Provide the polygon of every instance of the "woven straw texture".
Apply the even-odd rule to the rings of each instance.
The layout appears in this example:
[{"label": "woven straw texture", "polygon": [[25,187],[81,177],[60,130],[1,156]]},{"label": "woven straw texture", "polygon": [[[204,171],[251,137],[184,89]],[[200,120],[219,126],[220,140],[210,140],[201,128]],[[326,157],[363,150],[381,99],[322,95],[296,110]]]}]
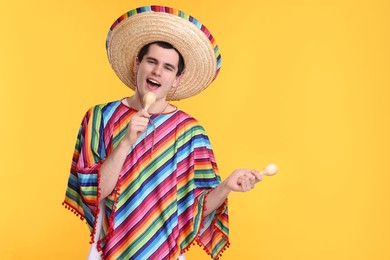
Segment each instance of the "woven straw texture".
[{"label": "woven straw texture", "polygon": [[[187,98],[196,95],[209,86],[218,74],[220,66],[220,61],[219,49],[211,35],[206,28],[195,19],[187,15],[180,11],[172,11],[173,9],[163,9],[163,6],[158,9],[154,6],[149,9],[135,9],[119,17],[112,26],[107,38],[106,43],[108,58],[114,71],[123,82],[134,91],[136,87],[135,76],[133,70],[133,65],[134,59],[142,47],[150,42],[159,41],[164,41],[173,45],[183,56],[185,63],[185,70],[178,88],[174,91],[168,93],[167,100],[178,100]],[[172,13],[164,12],[168,10]],[[180,13],[181,16],[176,15]]]}]

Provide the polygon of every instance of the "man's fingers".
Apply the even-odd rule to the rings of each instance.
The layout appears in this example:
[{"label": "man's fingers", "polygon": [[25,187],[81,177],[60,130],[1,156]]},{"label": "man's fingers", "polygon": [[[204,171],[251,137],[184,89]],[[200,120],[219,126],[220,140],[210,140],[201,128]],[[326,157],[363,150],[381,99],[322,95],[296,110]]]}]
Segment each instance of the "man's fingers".
[{"label": "man's fingers", "polygon": [[141,114],[139,115],[146,118],[150,118],[150,114],[144,109],[142,109],[137,112]]},{"label": "man's fingers", "polygon": [[130,124],[133,126],[147,126],[149,122],[149,118],[148,118],[141,116],[132,116],[134,117],[130,120]]},{"label": "man's fingers", "polygon": [[247,190],[247,181],[245,176],[241,177],[241,184],[240,185],[243,192]]},{"label": "man's fingers", "polygon": [[250,190],[253,185],[252,186],[250,178],[244,175],[242,176],[238,179],[238,180],[237,184],[241,187],[241,191],[245,192],[246,191]]},{"label": "man's fingers", "polygon": [[250,173],[253,177],[254,176],[256,182],[261,181],[262,179],[262,175],[260,174],[261,173],[255,170],[251,170]]},{"label": "man's fingers", "polygon": [[262,176],[259,171],[252,169],[248,169],[243,168],[236,170],[234,173],[236,180],[236,187],[236,191],[246,192],[253,189],[254,188],[256,183],[262,180]]}]

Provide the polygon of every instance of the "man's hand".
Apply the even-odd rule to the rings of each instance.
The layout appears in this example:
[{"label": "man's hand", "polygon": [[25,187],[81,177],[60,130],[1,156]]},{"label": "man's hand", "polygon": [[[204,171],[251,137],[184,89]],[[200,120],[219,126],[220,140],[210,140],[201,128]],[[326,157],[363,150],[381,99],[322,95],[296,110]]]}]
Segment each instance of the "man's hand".
[{"label": "man's hand", "polygon": [[142,109],[135,114],[131,117],[124,139],[122,140],[126,142],[130,145],[133,145],[144,131],[146,131],[148,124],[150,115],[146,110]]},{"label": "man's hand", "polygon": [[225,182],[225,187],[229,189],[230,191],[241,192],[245,192],[250,190],[253,189],[256,183],[261,181],[262,180],[262,176],[258,171],[250,169],[237,169],[230,174],[224,182]]}]

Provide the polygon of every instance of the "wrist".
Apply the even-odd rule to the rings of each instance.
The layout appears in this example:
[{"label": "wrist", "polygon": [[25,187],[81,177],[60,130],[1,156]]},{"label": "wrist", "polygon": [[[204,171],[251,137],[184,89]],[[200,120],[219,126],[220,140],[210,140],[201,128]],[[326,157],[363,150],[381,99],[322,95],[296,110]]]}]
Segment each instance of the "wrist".
[{"label": "wrist", "polygon": [[222,195],[226,197],[229,195],[232,190],[229,187],[226,180],[224,180],[219,186],[219,191],[221,194]]},{"label": "wrist", "polygon": [[121,147],[121,149],[125,149],[129,150],[132,146],[135,143],[133,142],[132,142],[128,139],[126,138],[124,138],[119,142],[118,147]]}]

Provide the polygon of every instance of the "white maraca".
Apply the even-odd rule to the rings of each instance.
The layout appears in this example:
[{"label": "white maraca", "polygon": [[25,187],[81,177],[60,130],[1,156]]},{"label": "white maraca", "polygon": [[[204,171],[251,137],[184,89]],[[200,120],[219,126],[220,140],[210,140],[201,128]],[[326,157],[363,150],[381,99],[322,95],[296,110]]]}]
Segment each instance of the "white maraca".
[{"label": "white maraca", "polygon": [[278,167],[274,164],[269,164],[259,173],[262,175],[271,176],[275,175],[278,171]]},{"label": "white maraca", "polygon": [[147,92],[144,96],[143,98],[144,108],[147,112],[151,106],[155,103],[156,99],[156,98],[155,94],[151,92]]}]

